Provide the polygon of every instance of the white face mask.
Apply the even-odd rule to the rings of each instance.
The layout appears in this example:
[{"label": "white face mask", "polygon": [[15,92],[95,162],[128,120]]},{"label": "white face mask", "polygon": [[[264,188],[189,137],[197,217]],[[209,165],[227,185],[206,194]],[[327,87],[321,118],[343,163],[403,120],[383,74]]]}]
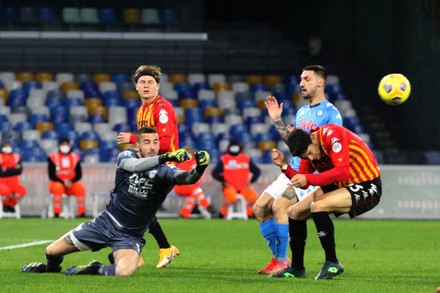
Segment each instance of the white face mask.
[{"label": "white face mask", "polygon": [[69,153],[71,149],[70,146],[66,145],[62,145],[61,147],[60,145],[60,152],[64,154],[65,154]]},{"label": "white face mask", "polygon": [[233,154],[238,154],[240,150],[240,147],[236,145],[234,145],[229,148],[229,152]]},{"label": "white face mask", "polygon": [[8,154],[12,153],[12,147],[9,146],[5,146],[2,148],[2,152]]}]

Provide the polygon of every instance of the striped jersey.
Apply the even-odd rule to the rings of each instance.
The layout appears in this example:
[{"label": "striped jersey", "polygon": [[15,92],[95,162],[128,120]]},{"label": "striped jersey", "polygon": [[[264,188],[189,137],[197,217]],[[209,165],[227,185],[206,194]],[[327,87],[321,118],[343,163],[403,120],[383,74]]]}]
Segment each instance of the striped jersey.
[{"label": "striped jersey", "polygon": [[[362,139],[352,132],[341,126],[333,124],[328,124],[317,129],[318,136],[321,146],[322,156],[319,161],[301,160],[299,173],[306,174],[307,184],[311,185],[322,186],[333,184],[343,187],[353,183],[359,183],[375,179],[380,176],[380,170],[377,162],[372,152]],[[315,170],[320,173],[312,174]]]}]

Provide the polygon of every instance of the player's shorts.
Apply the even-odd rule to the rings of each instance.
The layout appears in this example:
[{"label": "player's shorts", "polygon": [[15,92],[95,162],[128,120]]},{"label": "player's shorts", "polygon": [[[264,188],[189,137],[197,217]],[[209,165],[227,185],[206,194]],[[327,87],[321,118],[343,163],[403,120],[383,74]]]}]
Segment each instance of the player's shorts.
[{"label": "player's shorts", "polygon": [[113,252],[122,249],[131,249],[135,250],[140,254],[145,243],[145,238],[142,236],[136,236],[126,232],[117,226],[115,222],[111,220],[109,216],[106,212],[102,212],[99,216],[92,221],[80,224],[79,226],[69,232],[72,241],[75,246],[82,251],[88,250],[97,251],[106,247],[111,247]]},{"label": "player's shorts", "polygon": [[[374,208],[379,202],[381,197],[382,191],[382,185],[380,177],[379,177],[372,180],[354,184],[350,184],[345,187],[351,195],[352,201],[352,206],[349,213],[349,217],[353,218],[362,214]],[[323,192],[326,193],[340,188],[335,185],[330,185],[322,187]],[[334,212],[335,216],[340,216],[341,214]]]},{"label": "player's shorts", "polygon": [[[276,199],[280,198],[288,185],[291,185],[291,182],[289,178],[283,173],[279,175],[277,179],[270,184],[263,192],[265,192],[269,194],[272,198]],[[294,187],[293,187],[295,191],[298,198],[298,201],[302,200],[305,196],[314,190],[318,188],[319,187],[314,186],[310,186],[306,189],[302,189]]]}]

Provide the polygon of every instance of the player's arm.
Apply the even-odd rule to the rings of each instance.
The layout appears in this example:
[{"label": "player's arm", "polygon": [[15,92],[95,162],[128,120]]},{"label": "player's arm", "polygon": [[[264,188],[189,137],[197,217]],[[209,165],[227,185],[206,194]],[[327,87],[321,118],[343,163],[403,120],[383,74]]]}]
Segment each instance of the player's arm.
[{"label": "player's arm", "polygon": [[126,171],[134,173],[137,172],[141,172],[155,167],[159,165],[159,156],[154,156],[156,157],[150,157],[138,159],[133,157],[129,158],[123,158],[119,166]]},{"label": "player's arm", "polygon": [[196,167],[189,171],[185,171],[179,170],[174,173],[174,180],[177,185],[188,185],[193,184],[199,181],[205,170],[208,166],[210,162],[210,157],[208,152],[204,151],[200,151],[195,153]]},{"label": "player's arm", "polygon": [[286,127],[281,118],[281,116],[283,108],[283,103],[279,104],[278,103],[278,102],[274,96],[269,96],[266,98],[265,105],[267,110],[270,117],[276,128],[283,140],[287,140],[288,131]]}]

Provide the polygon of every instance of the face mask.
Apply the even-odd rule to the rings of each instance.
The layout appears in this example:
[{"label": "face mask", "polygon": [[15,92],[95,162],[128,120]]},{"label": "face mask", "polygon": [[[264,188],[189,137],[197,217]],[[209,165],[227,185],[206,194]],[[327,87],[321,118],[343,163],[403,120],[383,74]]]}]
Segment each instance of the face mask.
[{"label": "face mask", "polygon": [[229,148],[229,152],[232,154],[238,154],[240,150],[240,147],[236,145],[231,146]]},{"label": "face mask", "polygon": [[2,148],[2,152],[8,154],[12,153],[12,147],[8,146],[6,146]]},{"label": "face mask", "polygon": [[71,147],[67,145],[64,145],[60,146],[60,152],[64,154],[65,154],[69,153],[71,148],[69,148]]}]

